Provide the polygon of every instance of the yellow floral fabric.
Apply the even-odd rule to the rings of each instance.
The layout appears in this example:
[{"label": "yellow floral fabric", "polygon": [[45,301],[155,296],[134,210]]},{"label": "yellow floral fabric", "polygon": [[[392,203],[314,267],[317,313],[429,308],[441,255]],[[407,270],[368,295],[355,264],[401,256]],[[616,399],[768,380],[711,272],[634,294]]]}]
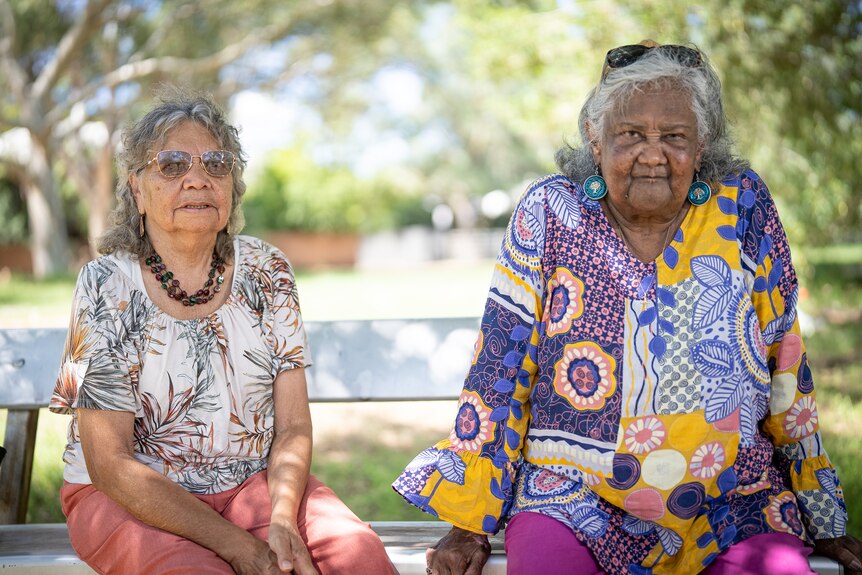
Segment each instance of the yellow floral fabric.
[{"label": "yellow floral fabric", "polygon": [[788,532],[806,540],[843,535],[847,518],[841,488],[821,442],[813,382],[797,318],[798,287],[787,241],[768,189],[754,171],[726,179],[704,206],[691,207],[669,245],[653,263],[637,261],[608,221],[599,203],[585,196],[581,186],[555,174],[531,184],[513,213],[495,269],[476,347],[450,438],[419,454],[392,485],[411,503],[444,520],[476,532],[495,533],[512,515],[525,511],[544,513],[564,523],[589,547],[605,571],[612,574],[698,573],[731,544],[759,533]]}]

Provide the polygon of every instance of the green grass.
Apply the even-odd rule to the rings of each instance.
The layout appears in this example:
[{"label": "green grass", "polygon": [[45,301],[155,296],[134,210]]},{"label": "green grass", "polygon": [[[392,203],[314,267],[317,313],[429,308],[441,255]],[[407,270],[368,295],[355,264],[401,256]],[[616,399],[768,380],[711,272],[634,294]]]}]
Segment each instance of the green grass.
[{"label": "green grass", "polygon": [[71,275],[56,277],[40,282],[28,277],[15,274],[0,275],[0,327],[4,328],[21,327],[67,326],[76,277]]},{"label": "green grass", "polygon": [[[805,339],[818,390],[822,429],[829,454],[840,474],[851,518],[850,533],[862,538],[862,443],[857,428],[862,418],[862,322],[853,320],[862,312],[862,286],[849,280],[839,284],[831,277],[812,286],[800,305],[817,319],[817,330]],[[483,262],[402,269],[347,272],[333,271],[297,274],[304,317],[310,320],[416,317],[474,316],[481,312],[493,263]],[[428,519],[425,515],[405,503],[388,485],[417,452],[443,438],[445,431],[376,421],[361,433],[324,435],[316,444],[312,471],[335,490],[358,515],[367,520],[399,520]],[[73,276],[41,283],[15,276],[0,280],[0,327],[66,326],[74,280]],[[56,495],[61,479],[61,460],[67,418],[41,411],[28,522],[62,521]],[[5,413],[0,412],[0,435],[5,427]],[[384,434],[399,441],[379,441]],[[371,417],[360,411],[356,417]]]},{"label": "green grass", "polygon": [[416,433],[406,427],[390,426],[390,431],[396,431],[410,437],[410,441],[397,447],[379,443],[375,434],[352,436],[348,439],[330,439],[316,445],[312,472],[333,489],[358,516],[366,520],[408,520],[428,521],[430,517],[405,501],[389,487],[392,482],[417,453],[441,440],[442,434],[426,431]]}]

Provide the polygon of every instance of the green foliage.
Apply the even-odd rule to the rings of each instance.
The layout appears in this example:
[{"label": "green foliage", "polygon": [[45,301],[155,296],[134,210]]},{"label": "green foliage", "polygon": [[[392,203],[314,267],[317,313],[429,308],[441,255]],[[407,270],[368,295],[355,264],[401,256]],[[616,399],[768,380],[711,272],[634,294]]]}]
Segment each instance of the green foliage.
[{"label": "green foliage", "polygon": [[[790,233],[800,239],[820,243],[842,240],[857,240],[862,223],[862,201],[858,193],[862,178],[862,167],[858,160],[862,151],[862,69],[858,66],[862,55],[862,6],[854,0],[826,0],[814,3],[800,1],[749,0],[722,7],[721,25],[705,28],[724,73],[729,108],[736,112],[745,131],[739,134],[744,148],[757,160],[761,170],[782,202],[781,209],[788,214]],[[717,17],[717,6],[709,14]]]},{"label": "green foliage", "polygon": [[4,222],[0,229],[0,244],[25,244],[28,239],[27,217],[26,210],[18,190],[11,182],[4,178],[0,177],[0,222]]},{"label": "green foliage", "polygon": [[814,299],[814,305],[821,309],[862,309],[862,244],[836,244],[816,249],[806,250],[807,260],[809,264],[811,278],[819,288],[811,295]]},{"label": "green foliage", "polygon": [[398,228],[406,225],[429,222],[429,215],[422,205],[421,197],[381,178],[369,180],[358,179],[347,167],[317,164],[298,146],[274,153],[262,172],[249,187],[243,206],[249,231],[272,230],[290,230],[340,232],[367,232]]}]

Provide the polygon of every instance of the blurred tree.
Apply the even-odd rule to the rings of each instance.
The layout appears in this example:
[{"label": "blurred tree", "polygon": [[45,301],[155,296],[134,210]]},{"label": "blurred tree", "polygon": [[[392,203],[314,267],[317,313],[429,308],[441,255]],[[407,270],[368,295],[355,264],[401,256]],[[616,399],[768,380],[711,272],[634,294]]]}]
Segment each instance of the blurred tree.
[{"label": "blurred tree", "polygon": [[36,277],[65,270],[68,263],[67,230],[58,177],[75,180],[89,207],[90,237],[100,234],[111,203],[112,180],[111,160],[119,126],[134,113],[137,102],[148,97],[154,86],[164,82],[206,89],[223,101],[240,89],[248,87],[269,88],[305,73],[315,62],[312,56],[328,53],[336,63],[339,55],[349,54],[357,62],[356,47],[384,32],[391,3],[381,0],[339,0],[285,3],[274,0],[217,1],[213,0],[92,0],[82,3],[56,3],[50,0],[0,1],[0,161],[14,166],[8,173],[17,176],[26,201]]},{"label": "blurred tree", "polygon": [[715,2],[695,16],[697,27],[723,74],[728,107],[736,120],[737,134],[741,145],[778,197],[790,234],[800,241],[816,244],[862,240],[862,161],[862,25],[862,4],[856,0],[781,1],[775,0],[739,0]]},{"label": "blurred tree", "polygon": [[[402,174],[407,169],[421,184],[427,195],[452,207],[457,226],[470,227],[476,224],[479,197],[495,189],[520,190],[528,179],[552,169],[554,151],[565,135],[575,128],[579,106],[564,94],[585,94],[581,63],[590,59],[592,51],[576,34],[578,20],[557,10],[552,0],[477,2],[469,0],[452,0],[448,2],[425,2],[418,21],[412,12],[385,42],[398,50],[390,63],[421,84],[421,102],[410,110],[392,103],[392,95],[357,85],[347,92],[354,100],[354,109],[366,108],[363,124],[371,120],[382,138],[391,133],[407,141],[408,157],[395,159]],[[346,108],[336,93],[322,108],[327,130],[339,130],[349,135],[352,128],[357,132],[355,116],[342,114]],[[343,160],[360,151],[344,144]],[[323,139],[338,141],[345,136],[328,134]]]},{"label": "blurred tree", "polygon": [[[52,0],[0,0],[0,158],[25,194],[39,275],[61,267],[66,232],[58,178],[73,183],[88,205],[90,237],[97,237],[111,201],[111,159],[118,128],[160,81],[205,87],[224,102],[241,89],[252,88],[301,101],[323,117],[308,146],[326,149],[333,171],[344,165],[356,170],[371,140],[393,138],[407,151],[381,168],[451,205],[461,226],[473,224],[478,197],[494,189],[520,189],[528,179],[553,168],[553,153],[565,138],[577,138],[577,114],[589,88],[597,79],[604,54],[609,47],[650,37],[666,42],[696,42],[711,57],[724,81],[725,95],[741,149],[764,175],[780,203],[790,235],[820,242],[858,236],[862,219],[862,197],[853,193],[862,183],[860,103],[862,96],[859,1],[704,0],[695,6],[683,0],[607,0],[599,3],[570,0],[403,0],[323,0],[285,3],[274,0],[95,0],[57,4]],[[381,80],[393,72],[417,79],[420,100],[410,107]],[[328,182],[351,187],[354,182],[324,174]]]},{"label": "blurred tree", "polygon": [[404,182],[391,182],[381,175],[371,178],[359,178],[346,166],[317,164],[308,154],[305,146],[301,143],[274,153],[243,204],[244,211],[252,231],[275,230],[293,230],[355,233],[393,229],[413,224],[427,224],[430,218],[427,210],[423,209],[418,190],[405,189]]}]

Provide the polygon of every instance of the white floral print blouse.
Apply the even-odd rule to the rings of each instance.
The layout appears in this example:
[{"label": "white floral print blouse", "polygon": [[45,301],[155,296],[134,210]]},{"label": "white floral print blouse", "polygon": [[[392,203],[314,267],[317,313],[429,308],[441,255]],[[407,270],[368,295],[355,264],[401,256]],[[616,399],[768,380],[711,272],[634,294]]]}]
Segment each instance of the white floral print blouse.
[{"label": "white floral print blouse", "polygon": [[280,251],[258,239],[240,235],[235,241],[235,271],[230,293],[224,304],[204,319],[178,320],[164,312],[148,298],[137,258],[119,252],[96,259],[82,268],[77,282],[69,331],[59,374],[50,406],[52,412],[72,415],[64,458],[64,480],[74,483],[90,483],[78,435],[76,407],[134,412],[134,454],[136,459],[196,494],[216,493],[231,489],[264,468],[273,436],[273,381],[282,371],[311,365],[291,264]]}]

